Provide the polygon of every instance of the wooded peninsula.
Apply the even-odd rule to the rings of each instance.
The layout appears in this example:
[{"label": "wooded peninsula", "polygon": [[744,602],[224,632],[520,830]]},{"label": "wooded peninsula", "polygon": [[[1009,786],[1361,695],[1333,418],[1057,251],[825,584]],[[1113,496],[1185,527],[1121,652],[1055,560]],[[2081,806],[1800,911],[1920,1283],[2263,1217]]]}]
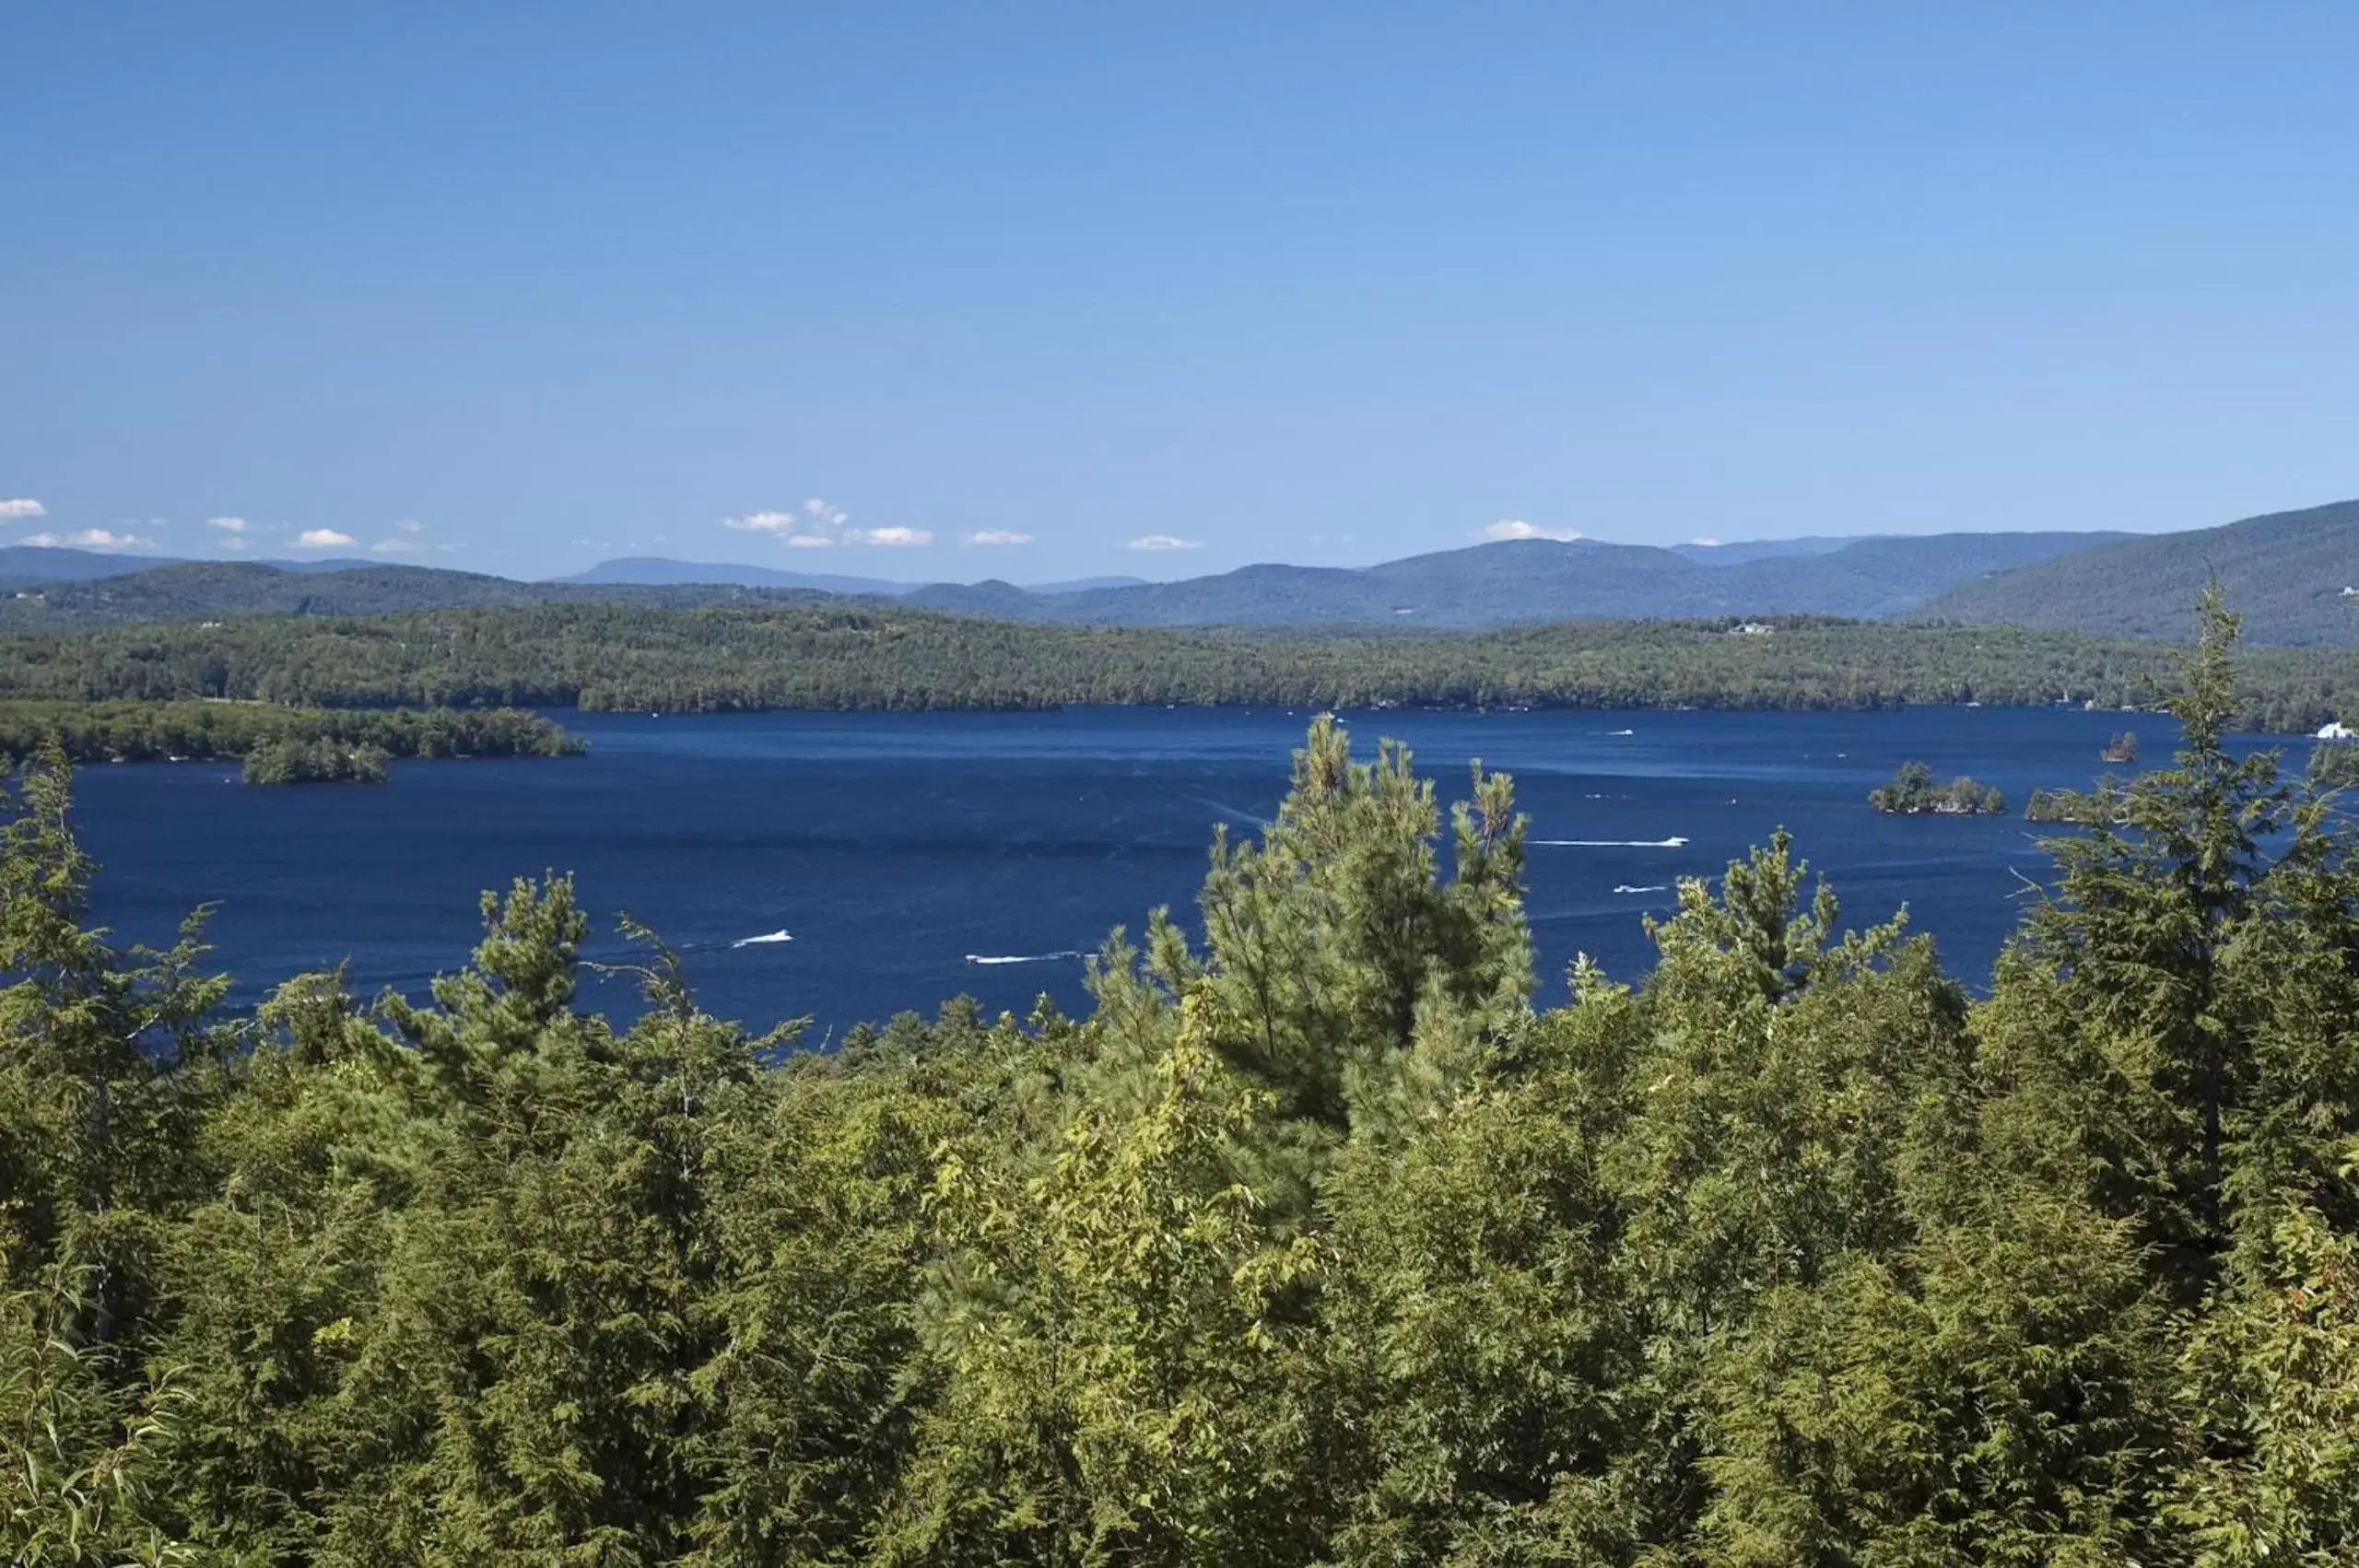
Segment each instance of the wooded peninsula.
[{"label": "wooded peninsula", "polygon": [[[1028,625],[904,610],[829,607],[679,610],[600,603],[445,611],[377,618],[292,617],[0,638],[0,696],[77,701],[221,698],[324,708],[546,707],[621,710],[1037,708],[1071,704],[1215,704],[1306,708],[1874,708],[1931,702],[2149,708],[2168,689],[2177,652],[2167,645],[2013,629],[1786,619],[1747,635],[1728,622],[1587,623],[1469,635],[1253,635]],[[2359,705],[2359,654],[2323,649],[2259,649],[2240,670],[2234,718],[2240,728],[2306,731]]]},{"label": "wooded peninsula", "polygon": [[581,755],[584,743],[542,715],[512,709],[372,709],[339,711],[248,700],[73,701],[0,699],[0,757],[28,758],[53,741],[64,760],[76,763],[244,760],[252,782],[382,778],[384,764],[400,758],[548,757]]}]

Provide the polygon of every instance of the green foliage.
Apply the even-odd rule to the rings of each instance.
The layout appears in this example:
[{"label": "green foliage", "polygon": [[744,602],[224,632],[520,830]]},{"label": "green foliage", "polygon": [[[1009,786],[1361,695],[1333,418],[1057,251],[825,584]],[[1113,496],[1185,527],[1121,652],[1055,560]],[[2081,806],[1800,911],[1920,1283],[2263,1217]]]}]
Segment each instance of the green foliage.
[{"label": "green foliage", "polygon": [[2109,780],[2092,792],[2062,789],[2035,788],[2026,798],[2025,820],[2035,823],[2094,825],[2103,823],[2118,825],[2123,818],[2118,789]]},{"label": "green foliage", "polygon": [[2351,1562],[2359,1525],[2359,873],[2330,798],[2224,750],[2236,626],[2212,601],[2177,699],[2186,748],[2053,847],[2054,880],[1977,1001],[1899,919],[1855,931],[1782,835],[1714,880],[1684,882],[1647,977],[1625,987],[1577,964],[1567,1002],[1543,1006],[1520,901],[1523,835],[1507,779],[1477,771],[1450,816],[1395,745],[1362,761],[1332,719],[1311,728],[1277,820],[1249,842],[1216,841],[1193,929],[1156,913],[1140,946],[1109,940],[1086,1018],[908,1014],[820,1055],[701,1014],[669,953],[628,919],[648,1008],[627,1030],[576,1006],[588,921],[562,877],[485,897],[481,943],[423,1000],[355,1000],[340,974],[305,976],[233,1017],[193,926],[169,953],[120,952],[92,928],[61,752],[19,770],[0,848],[0,1556],[24,1563],[1149,1564],[2322,1564]]},{"label": "green foliage", "polygon": [[2318,788],[2347,789],[2359,782],[2359,743],[2335,740],[2322,740],[2313,746],[2305,770],[2306,780]]}]

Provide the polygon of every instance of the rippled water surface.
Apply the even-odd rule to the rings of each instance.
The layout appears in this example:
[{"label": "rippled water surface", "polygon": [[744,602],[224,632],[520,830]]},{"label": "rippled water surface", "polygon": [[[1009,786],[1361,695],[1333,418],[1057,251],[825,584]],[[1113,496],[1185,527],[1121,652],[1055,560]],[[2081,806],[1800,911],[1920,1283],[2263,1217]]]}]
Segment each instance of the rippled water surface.
[{"label": "rippled water surface", "polygon": [[[612,916],[625,908],[677,946],[707,1010],[755,1024],[811,1013],[824,1032],[968,992],[991,1009],[1026,1010],[1040,990],[1079,1008],[1084,953],[1157,904],[1191,908],[1214,823],[1250,832],[1274,809],[1308,716],[1277,711],[1075,709],[1042,715],[563,715],[593,746],[581,761],[401,764],[389,786],[254,789],[215,766],[94,766],[81,776],[78,814],[86,843],[103,862],[99,913],[128,938],[163,941],[187,907],[210,900],[218,956],[249,994],[288,975],[349,959],[355,986],[421,991],[429,976],[462,963],[478,930],[477,892],[550,869],[571,871],[600,928],[592,956],[622,957]],[[1447,796],[1462,792],[1468,758],[1512,772],[1532,827],[1529,896],[1547,1000],[1562,999],[1564,966],[1581,950],[1626,977],[1649,963],[1640,915],[1668,908],[1678,876],[1711,873],[1783,825],[1837,889],[1847,923],[1872,923],[1906,903],[1959,975],[1979,982],[2019,911],[2023,880],[2046,867],[2021,817],[1900,819],[1870,813],[1863,795],[1907,757],[2000,786],[2015,813],[2031,786],[2087,784],[2118,715],[2057,710],[1928,708],[1871,714],[1565,713],[1348,715],[1356,739],[1404,738]],[[589,980],[584,1000],[619,1012],[634,1006],[625,982]],[[2150,762],[2169,745],[2167,721],[2137,717]]]}]

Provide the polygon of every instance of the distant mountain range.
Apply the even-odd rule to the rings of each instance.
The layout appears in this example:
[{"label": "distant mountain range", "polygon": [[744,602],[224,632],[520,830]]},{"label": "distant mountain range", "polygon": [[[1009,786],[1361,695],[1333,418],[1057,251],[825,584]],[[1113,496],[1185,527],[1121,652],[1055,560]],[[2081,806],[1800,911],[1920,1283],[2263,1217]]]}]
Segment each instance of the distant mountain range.
[{"label": "distant mountain range", "polygon": [[582,572],[551,580],[562,584],[592,586],[652,586],[720,585],[806,590],[836,594],[898,595],[908,591],[914,584],[846,575],[796,572],[745,564],[688,562],[662,557],[632,556],[603,561]]},{"label": "distant mountain range", "polygon": [[1805,539],[1658,548],[1579,541],[1513,541],[1419,556],[1361,569],[1263,564],[1178,582],[1093,579],[1024,588],[1006,582],[908,584],[642,558],[607,562],[567,581],[601,584],[679,584],[710,581],[891,596],[910,606],[1019,620],[1133,626],[1392,625],[1462,630],[1567,619],[1801,613],[1873,618],[1903,614],[1965,579],[2127,536],[2102,532]]},{"label": "distant mountain range", "polygon": [[356,563],[322,568],[308,562],[291,566],[253,562],[178,562],[76,580],[15,572],[0,558],[0,629],[65,629],[98,625],[293,615],[376,615],[429,609],[486,607],[588,601],[626,602],[682,608],[723,604],[811,603],[835,597],[805,590],[749,588],[726,585],[592,585],[522,582],[489,575],[428,568]]},{"label": "distant mountain range", "polygon": [[2263,515],[2210,529],[2136,537],[2025,565],[1953,587],[1922,607],[1926,618],[2179,639],[2189,635],[2195,598],[2214,572],[2255,642],[2294,645],[2359,644],[2359,500],[2298,510]]},{"label": "distant mountain range", "polygon": [[1025,620],[1146,626],[1381,625],[1461,630],[1564,620],[1798,614],[1882,619],[1918,608],[1939,592],[1972,578],[2089,547],[2121,535],[2102,533],[1985,533],[1859,539],[1812,554],[1719,555],[1582,541],[1517,540],[1415,556],[1361,569],[1262,565],[1181,581],[1039,595],[1002,583],[927,586],[900,596],[910,606]]},{"label": "distant mountain range", "polygon": [[1036,622],[1148,626],[1366,626],[1465,630],[1556,621],[1802,614],[2012,623],[2089,632],[2183,637],[2207,569],[2217,568],[2257,643],[2359,643],[2359,501],[2188,532],[2142,536],[2098,532],[1960,533],[1637,546],[1590,541],[1517,540],[1427,554],[1357,569],[1264,564],[1169,583],[1110,577],[1022,587],[1003,581],[919,585],[866,578],[640,557],[608,561],[568,579],[540,583],[439,568],[358,562],[167,562],[57,548],[0,547],[0,626],[21,628],[276,614],[374,614],[433,608],[610,600],[668,606],[805,603],[823,598],[885,601],[949,613]]},{"label": "distant mountain range", "polygon": [[198,564],[261,567],[287,573],[306,575],[380,568],[385,562],[348,557],[319,557],[293,560],[196,563],[182,557],[127,555],[59,546],[0,545],[0,583],[17,587],[30,581],[80,581],[131,575],[161,567]]}]

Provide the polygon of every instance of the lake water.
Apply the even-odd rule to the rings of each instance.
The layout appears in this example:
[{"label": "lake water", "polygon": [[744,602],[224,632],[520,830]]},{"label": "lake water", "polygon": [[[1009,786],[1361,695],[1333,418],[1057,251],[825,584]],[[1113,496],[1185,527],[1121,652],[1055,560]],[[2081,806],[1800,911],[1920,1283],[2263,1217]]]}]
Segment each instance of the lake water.
[{"label": "lake water", "polygon": [[[288,975],[349,959],[355,986],[421,993],[431,975],[461,965],[479,930],[475,895],[517,875],[569,870],[600,930],[590,956],[623,957],[612,916],[626,908],[678,948],[703,1006],[756,1026],[806,1013],[820,1021],[812,1037],[960,994],[1022,1013],[1041,990],[1074,1010],[1086,1001],[1077,956],[1159,903],[1191,912],[1214,823],[1249,832],[1273,811],[1308,716],[1275,711],[1075,709],[1042,714],[561,715],[593,748],[580,761],[400,764],[387,787],[245,788],[222,766],[123,766],[85,769],[76,795],[83,841],[102,863],[98,911],[124,939],[168,941],[182,911],[213,901],[212,941],[247,998]],[[1532,826],[1530,902],[1546,1001],[1563,999],[1565,967],[1579,951],[1631,977],[1649,963],[1640,916],[1670,908],[1676,877],[1714,873],[1782,824],[1840,895],[1847,925],[1874,923],[1906,902],[1959,976],[1979,984],[2019,912],[2021,879],[2046,867],[2022,818],[1892,818],[1870,812],[1863,795],[1909,757],[2001,787],[2014,813],[2032,786],[2086,785],[2119,715],[2056,709],[1919,708],[1892,714],[1394,713],[1346,716],[1364,751],[1381,734],[1406,740],[1448,797],[1462,793],[1470,756],[1513,774]],[[628,982],[585,980],[588,1005],[635,1012]],[[2172,743],[2167,720],[2136,717],[2150,759]]]}]

